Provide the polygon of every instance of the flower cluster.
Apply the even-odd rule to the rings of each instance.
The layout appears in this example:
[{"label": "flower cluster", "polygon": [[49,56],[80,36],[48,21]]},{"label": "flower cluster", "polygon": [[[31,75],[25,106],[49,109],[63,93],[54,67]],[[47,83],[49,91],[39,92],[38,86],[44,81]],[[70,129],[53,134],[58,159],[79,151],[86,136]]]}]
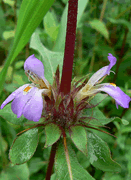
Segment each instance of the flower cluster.
[{"label": "flower cluster", "polygon": [[41,61],[37,59],[34,55],[29,56],[24,63],[24,67],[25,73],[28,77],[28,79],[33,83],[29,84],[26,84],[14,91],[1,105],[1,109],[8,103],[13,100],[11,105],[12,111],[16,114],[18,118],[23,114],[28,120],[37,121],[42,117],[45,117],[46,120],[50,120],[60,124],[60,125],[64,127],[78,122],[80,112],[85,108],[91,108],[88,101],[89,97],[101,91],[105,92],[115,99],[117,108],[118,108],[118,104],[119,105],[125,108],[129,108],[129,103],[131,100],[131,98],[127,95],[118,87],[112,83],[106,83],[100,84],[105,77],[110,74],[111,70],[110,70],[116,63],[116,58],[111,54],[109,54],[108,59],[110,61],[109,65],[104,67],[99,70],[90,78],[86,84],[84,83],[78,86],[79,81],[74,84],[69,95],[64,96],[59,92],[60,86],[60,76],[58,68],[54,78],[54,84],[51,86],[44,76],[44,67]]}]

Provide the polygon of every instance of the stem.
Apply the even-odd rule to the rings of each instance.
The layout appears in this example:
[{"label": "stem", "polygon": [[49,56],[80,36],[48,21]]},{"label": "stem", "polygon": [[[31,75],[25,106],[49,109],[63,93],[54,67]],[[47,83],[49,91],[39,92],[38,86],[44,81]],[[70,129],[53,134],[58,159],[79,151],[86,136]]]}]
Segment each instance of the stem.
[{"label": "stem", "polygon": [[100,18],[100,21],[102,21],[104,16],[105,11],[107,2],[107,0],[104,0],[103,5],[100,16],[99,20]]},{"label": "stem", "polygon": [[68,148],[67,147],[66,136],[63,136],[64,146],[66,158],[67,163],[68,167],[69,174],[70,178],[70,180],[73,180],[71,167],[69,155]]},{"label": "stem", "polygon": [[14,9],[14,13],[15,25],[15,29],[17,25],[17,0],[15,0]]},{"label": "stem", "polygon": [[119,13],[115,19],[118,19],[122,16],[127,12],[130,10],[131,10],[131,6],[129,6],[126,10],[122,11],[120,14]]},{"label": "stem", "polygon": [[[99,39],[99,32],[96,33],[96,37],[95,44],[93,50],[93,54],[90,65],[89,70],[89,72],[92,72],[95,59],[95,48],[98,43]],[[106,8],[107,0],[104,0],[103,5],[100,16],[99,20],[102,21],[104,16],[104,13]]]},{"label": "stem", "polygon": [[64,94],[68,94],[70,91],[72,75],[73,61],[74,55],[75,39],[76,31],[77,15],[78,0],[69,0],[68,13],[67,26],[66,39],[65,48],[64,59],[62,75],[60,88],[60,92],[63,92]]},{"label": "stem", "polygon": [[25,58],[27,59],[29,56],[29,43],[26,44],[26,49]]},{"label": "stem", "polygon": [[118,61],[115,73],[113,82],[115,83],[116,81],[119,70],[120,64],[122,63],[124,52],[126,42],[128,31],[128,30],[126,27],[124,36],[121,49],[119,57],[119,61]]},{"label": "stem", "polygon": [[[116,82],[117,77],[119,70],[120,65],[122,62],[123,58],[125,51],[124,53],[126,43],[127,35],[129,31],[127,27],[125,30],[125,32],[123,40],[121,49],[119,57],[119,60],[117,64],[116,71],[113,82]],[[128,19],[128,21],[129,23],[131,19],[130,15],[131,17],[131,9],[130,11]]]},{"label": "stem", "polygon": [[49,161],[49,162],[48,166],[45,180],[50,180],[52,172],[53,164],[54,166],[55,157],[57,146],[57,142],[53,144],[51,150]]}]

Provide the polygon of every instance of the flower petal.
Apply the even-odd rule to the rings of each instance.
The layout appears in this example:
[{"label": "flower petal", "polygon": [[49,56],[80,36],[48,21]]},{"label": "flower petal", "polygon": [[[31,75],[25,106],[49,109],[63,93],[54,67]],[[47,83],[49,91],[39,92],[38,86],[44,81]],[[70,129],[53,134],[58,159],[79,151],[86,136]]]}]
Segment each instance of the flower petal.
[{"label": "flower petal", "polygon": [[115,65],[117,60],[116,59],[113,55],[109,53],[108,59],[110,62],[111,63],[107,66],[105,66],[97,71],[97,72],[93,74],[91,78],[89,80],[87,84],[88,86],[89,84],[90,88],[104,76],[107,74],[109,75],[110,73],[110,69]]},{"label": "flower petal", "polygon": [[110,53],[108,53],[109,57],[108,55],[108,60],[110,61],[110,65],[109,63],[107,71],[105,75],[108,74],[109,75],[110,74],[110,70],[116,63],[117,59]]},{"label": "flower petal", "polygon": [[42,91],[44,90],[41,90],[37,89],[34,95],[30,100],[30,102],[29,100],[24,108],[23,113],[24,117],[28,119],[28,120],[35,121],[39,121],[40,117],[41,118],[43,108],[43,104]]},{"label": "flower petal", "polygon": [[29,70],[40,77],[44,78],[44,67],[42,62],[34,56],[34,54],[30,56],[26,59],[26,60],[24,64],[24,70]]},{"label": "flower petal", "polygon": [[[131,100],[131,98],[123,92],[120,88],[116,86],[116,87],[110,84],[106,83],[104,84],[102,84],[97,86],[96,85],[95,90],[97,88],[97,90],[97,92],[102,91],[106,92],[107,93],[113,98],[115,99],[117,108],[118,108],[118,105],[122,106],[124,108],[129,108],[129,103]],[[97,87],[100,86],[99,87],[98,89]]]},{"label": "flower petal", "polygon": [[34,92],[36,89],[36,87],[32,87],[30,91],[31,92],[29,92],[25,94],[24,95],[23,91],[19,94],[17,95],[19,96],[16,96],[11,105],[11,110],[12,108],[13,113],[17,115],[17,119],[18,118],[22,115],[23,109],[26,104],[31,98],[32,97]]},{"label": "flower petal", "polygon": [[30,84],[26,84],[20,87],[8,96],[6,100],[2,103],[1,108],[2,110],[4,107],[4,106],[14,99],[25,87],[29,85]]}]

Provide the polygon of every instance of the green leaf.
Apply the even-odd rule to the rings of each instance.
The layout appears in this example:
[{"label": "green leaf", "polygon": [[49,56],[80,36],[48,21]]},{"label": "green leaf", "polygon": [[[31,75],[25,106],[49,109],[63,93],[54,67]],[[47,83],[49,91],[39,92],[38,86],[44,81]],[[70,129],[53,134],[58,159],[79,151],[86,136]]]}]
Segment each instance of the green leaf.
[{"label": "green leaf", "polygon": [[12,103],[8,104],[2,109],[0,109],[0,116],[7,120],[9,122],[13,124],[19,125],[23,125],[23,123],[27,122],[27,119],[24,118],[24,116],[22,116],[19,118],[17,118],[17,115],[12,112],[11,108],[11,104]]},{"label": "green leaf", "polygon": [[115,174],[110,172],[106,172],[104,175],[103,180],[123,180],[123,177],[119,174]]},{"label": "green leaf", "polygon": [[32,34],[36,28],[40,23],[44,16],[47,12],[51,6],[53,4],[54,0],[33,0],[23,0],[21,6],[17,25],[16,32],[13,45],[10,52],[8,57],[6,61],[5,60],[5,65],[0,75],[0,91],[1,93],[5,79],[6,74],[8,67],[14,60],[19,53],[27,43],[29,40]]},{"label": "green leaf", "polygon": [[[61,20],[59,31],[56,41],[56,43],[53,50],[56,51],[64,52],[65,46],[66,29],[67,25],[67,18],[68,6],[68,2],[64,10]],[[78,25],[78,24],[85,9],[87,5],[88,1],[89,0],[78,0],[78,7],[77,22],[77,27]]]},{"label": "green leaf", "polygon": [[24,61],[19,61],[15,63],[15,69],[19,69],[24,66]]},{"label": "green leaf", "polygon": [[52,145],[57,141],[58,141],[59,137],[60,139],[61,133],[62,133],[60,129],[56,124],[50,123],[51,124],[47,124],[45,127],[46,141],[44,148],[45,146],[45,148]]},{"label": "green leaf", "polygon": [[54,14],[51,12],[49,10],[44,18],[44,25],[46,32],[52,39],[53,40],[55,41],[57,37],[59,28],[59,26],[58,26],[56,21],[54,17],[55,14]]},{"label": "green leaf", "polygon": [[84,127],[78,126],[72,126],[71,128],[70,126],[71,132],[71,134],[70,135],[72,140],[78,149],[84,153],[86,156],[87,154],[87,135]]},{"label": "green leaf", "polygon": [[29,180],[29,170],[27,165],[26,163],[18,166],[17,165],[12,167],[11,166],[10,164],[9,167],[5,168],[7,169],[2,171],[0,176],[0,180],[19,180],[17,179],[22,180]]},{"label": "green leaf", "polygon": [[131,29],[130,21],[129,23],[127,20],[123,19],[115,19],[107,17],[109,18],[107,18],[111,23],[116,24],[120,24],[125,25],[130,31]]},{"label": "green leaf", "polygon": [[114,117],[110,118],[104,117],[106,116],[102,113],[103,112],[99,110],[98,107],[94,107],[96,108],[88,109],[84,110],[83,116],[85,116],[88,118],[83,121],[90,123],[92,125],[97,125],[99,126],[109,124],[107,123],[111,122],[115,120],[117,120],[120,118]]},{"label": "green leaf", "polygon": [[51,180],[57,180],[56,175],[55,173],[51,175]]},{"label": "green leaf", "polygon": [[14,7],[15,1],[13,0],[3,0],[4,2],[5,3],[11,6],[12,7]]},{"label": "green leaf", "polygon": [[24,163],[30,159],[33,155],[37,147],[38,143],[38,129],[36,128],[32,129],[31,129],[19,136],[15,139],[11,148],[9,154],[10,159],[13,164],[17,164],[18,165]]},{"label": "green leaf", "polygon": [[[70,176],[71,176],[73,180],[94,180],[94,178],[79,164],[76,157],[74,152],[71,147],[69,142],[67,142],[67,145],[68,153],[66,157],[64,146],[61,140],[57,149],[57,150],[55,158],[55,164],[56,174],[57,178],[55,179],[62,180],[71,180]],[[70,173],[69,175],[69,171],[68,167],[70,165]],[[68,165],[67,166],[67,161],[68,161]],[[68,158],[68,160],[67,159],[65,158]]]},{"label": "green leaf", "polygon": [[128,125],[129,123],[127,120],[123,119],[121,119],[121,120],[124,125]]},{"label": "green leaf", "polygon": [[8,144],[5,140],[1,135],[0,133],[0,155],[1,157],[2,153],[6,151],[8,146]]},{"label": "green leaf", "polygon": [[13,30],[9,30],[11,31],[4,31],[3,34],[3,38],[6,40],[10,38],[14,37],[15,33],[15,31]]},{"label": "green leaf", "polygon": [[90,166],[90,162],[88,156],[89,155],[85,156],[81,151],[78,151],[76,155],[78,161],[83,168],[86,169]]},{"label": "green leaf", "polygon": [[131,127],[127,126],[129,127],[124,127],[120,129],[120,132],[123,133],[130,133],[131,131]]},{"label": "green leaf", "polygon": [[104,23],[104,22],[99,21],[101,20],[95,19],[91,21],[88,23],[92,26],[91,27],[97,31],[102,35],[108,40],[109,40],[109,33],[107,29],[105,24]]},{"label": "green leaf", "polygon": [[42,169],[45,164],[47,164],[47,161],[44,162],[41,158],[37,157],[34,157],[30,160],[29,165],[29,169],[30,175],[31,175],[37,172],[41,169]]},{"label": "green leaf", "polygon": [[91,132],[88,132],[87,130],[88,144],[87,142],[88,149],[88,153],[90,160],[91,164],[95,167],[104,171],[115,172],[119,172],[121,169],[120,165],[116,163],[116,162],[112,160],[110,153],[110,151],[106,143],[99,137],[95,134]]},{"label": "green leaf", "polygon": [[33,33],[33,34],[31,38],[30,47],[38,51],[42,57],[42,61],[44,65],[45,71],[45,76],[50,83],[54,82],[53,81],[53,77],[57,68],[58,64],[59,64],[60,69],[60,73],[62,73],[63,60],[64,54],[65,53],[57,52],[53,52],[47,49],[41,42],[39,36],[37,32]]},{"label": "green leaf", "polygon": [[105,94],[100,93],[96,94],[92,100],[91,99],[90,104],[93,104],[95,106],[102,102],[108,95],[106,94]]}]

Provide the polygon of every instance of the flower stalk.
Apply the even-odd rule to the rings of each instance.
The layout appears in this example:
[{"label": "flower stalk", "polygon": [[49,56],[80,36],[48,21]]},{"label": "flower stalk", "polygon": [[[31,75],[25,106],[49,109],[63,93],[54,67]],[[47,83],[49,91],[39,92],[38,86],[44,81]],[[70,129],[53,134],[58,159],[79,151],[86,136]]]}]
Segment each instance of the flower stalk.
[{"label": "flower stalk", "polygon": [[76,33],[77,15],[78,0],[69,0],[68,12],[67,25],[66,39],[65,48],[64,59],[62,75],[60,89],[60,93],[61,91],[64,95],[69,93],[70,91],[72,75],[73,61],[74,55],[75,39]]}]

